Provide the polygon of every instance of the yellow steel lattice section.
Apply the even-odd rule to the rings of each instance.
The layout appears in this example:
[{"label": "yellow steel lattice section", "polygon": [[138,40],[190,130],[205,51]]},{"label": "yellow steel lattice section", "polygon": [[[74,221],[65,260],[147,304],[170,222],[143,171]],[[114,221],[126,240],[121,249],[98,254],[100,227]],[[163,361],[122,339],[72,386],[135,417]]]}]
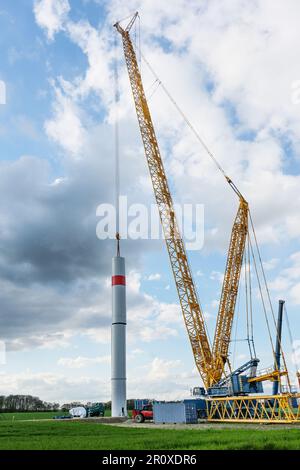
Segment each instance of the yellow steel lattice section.
[{"label": "yellow steel lattice section", "polygon": [[248,379],[248,382],[251,383],[267,381],[272,381],[272,382],[276,381],[280,381],[280,378],[288,375],[288,371],[283,368],[279,370],[274,370],[273,368],[269,368],[258,372],[256,376]]},{"label": "yellow steel lattice section", "polygon": [[214,371],[214,383],[216,383],[221,379],[225,364],[227,360],[236,302],[242,265],[246,239],[248,231],[248,203],[240,196],[240,205],[233,225],[224,278],[214,339],[213,349]]},{"label": "yellow steel lattice section", "polygon": [[181,238],[174,210],[173,203],[169,188],[152,121],[145,95],[134,49],[128,31],[122,29],[118,23],[116,27],[122,36],[124,52],[140,129],[158,208],[177,289],[185,323],[192,348],[197,368],[206,386],[212,381],[211,372],[212,360],[211,351],[203,315],[198,300],[190,269],[184,244]]},{"label": "yellow steel lattice section", "polygon": [[300,395],[290,395],[286,395],[266,396],[265,395],[255,396],[216,398],[211,398],[207,400],[207,413],[209,421],[236,422],[234,421],[249,423],[247,422],[274,423],[300,423],[300,405],[293,407],[293,401],[299,400]]}]

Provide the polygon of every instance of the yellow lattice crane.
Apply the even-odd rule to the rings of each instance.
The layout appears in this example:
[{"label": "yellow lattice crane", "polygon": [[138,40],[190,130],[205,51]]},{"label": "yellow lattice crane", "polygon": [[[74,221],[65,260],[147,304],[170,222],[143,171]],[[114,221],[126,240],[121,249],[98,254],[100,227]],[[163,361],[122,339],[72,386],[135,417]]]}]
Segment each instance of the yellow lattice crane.
[{"label": "yellow lattice crane", "polygon": [[245,245],[248,229],[248,204],[228,177],[228,181],[238,195],[240,200],[239,208],[233,225],[221,297],[213,348],[211,349],[205,324],[203,313],[201,309],[183,241],[180,234],[174,210],[173,202],[158,145],[135,53],[129,32],[136,18],[135,14],[126,29],[122,28],[119,23],[114,24],[122,38],[125,57],[136,110],[155,196],[164,233],[183,316],[197,367],[204,383],[207,388],[215,384],[221,379],[225,365],[228,360],[228,351],[241,270]]},{"label": "yellow lattice crane", "polygon": [[[232,181],[226,175],[207,148],[206,149],[224,175],[231,187],[239,198],[239,206],[232,229],[216,326],[213,345],[210,344],[203,315],[190,269],[184,244],[180,234],[169,187],[158,145],[135,53],[129,32],[138,14],[136,13],[124,30],[118,22],[114,25],[122,37],[124,53],[140,129],[160,218],[163,229],[184,320],[191,345],[196,365],[205,386],[209,392],[206,398],[206,414],[208,421],[245,422],[259,422],[294,423],[300,421],[300,394],[292,393],[290,383],[288,378],[288,391],[275,395],[257,395],[263,392],[261,380],[279,380],[282,375],[288,375],[285,359],[283,355],[285,368],[281,372],[275,359],[275,368],[264,377],[256,373],[256,367],[259,360],[251,356],[251,360],[226,376],[225,371],[226,362],[231,370],[228,358],[231,333],[246,242],[248,236],[248,256],[250,244],[252,257],[254,257],[249,236],[248,223],[250,217],[255,239],[255,234],[247,202]],[[250,377],[240,375],[250,368]],[[186,121],[201,142],[206,147],[188,121]],[[244,378],[248,385],[246,395],[243,383]],[[232,391],[226,389],[231,380]],[[277,339],[281,349],[281,341],[277,333]],[[234,389],[241,391],[233,396]],[[270,339],[272,343],[268,321],[267,322]],[[224,390],[225,394],[218,394]],[[173,99],[169,96],[173,102],[177,106]],[[234,387],[233,381],[238,387]]]}]

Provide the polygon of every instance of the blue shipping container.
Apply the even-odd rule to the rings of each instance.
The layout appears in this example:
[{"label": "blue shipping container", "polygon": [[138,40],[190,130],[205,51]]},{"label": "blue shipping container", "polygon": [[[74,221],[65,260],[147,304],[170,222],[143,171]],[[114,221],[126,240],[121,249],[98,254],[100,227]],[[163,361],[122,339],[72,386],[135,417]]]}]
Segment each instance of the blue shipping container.
[{"label": "blue shipping container", "polygon": [[144,406],[149,404],[149,399],[138,399],[134,400],[134,409],[137,410],[142,410]]},{"label": "blue shipping container", "polygon": [[197,417],[201,419],[207,418],[207,403],[206,399],[198,398],[194,398],[196,399],[190,398],[192,399],[186,399],[185,398],[184,403],[190,403],[195,404],[197,413]]},{"label": "blue shipping container", "polygon": [[206,400],[204,399],[197,399],[190,398],[192,399],[186,399],[185,398],[184,403],[190,403],[195,404],[197,410],[205,410],[206,408]]}]

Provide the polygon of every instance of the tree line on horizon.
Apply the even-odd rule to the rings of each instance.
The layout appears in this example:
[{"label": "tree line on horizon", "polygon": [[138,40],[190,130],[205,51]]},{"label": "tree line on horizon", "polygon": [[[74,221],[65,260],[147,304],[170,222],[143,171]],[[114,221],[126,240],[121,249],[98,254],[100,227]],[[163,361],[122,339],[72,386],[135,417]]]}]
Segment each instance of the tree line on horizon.
[{"label": "tree line on horizon", "polygon": [[[29,395],[7,395],[9,396],[0,395],[0,412],[5,412],[16,411],[23,412],[54,411],[61,411],[68,412],[71,408],[79,406],[88,407],[94,404],[90,402],[84,404],[76,401],[68,403],[61,405],[59,403],[51,402],[47,402],[42,400],[38,397],[33,396]],[[134,401],[135,400],[131,399],[127,401],[127,406],[128,410],[132,410],[134,407]],[[109,402],[104,402],[105,408],[109,410],[111,409],[111,401],[107,401]]]}]

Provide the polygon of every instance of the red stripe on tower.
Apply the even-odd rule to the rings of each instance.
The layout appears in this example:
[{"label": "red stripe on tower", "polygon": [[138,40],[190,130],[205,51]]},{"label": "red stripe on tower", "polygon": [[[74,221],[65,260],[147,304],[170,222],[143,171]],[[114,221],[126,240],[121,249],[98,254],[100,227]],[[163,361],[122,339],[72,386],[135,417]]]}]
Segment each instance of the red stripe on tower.
[{"label": "red stripe on tower", "polygon": [[112,277],[112,286],[119,285],[124,285],[125,287],[126,283],[126,279],[124,275],[115,275],[113,276]]}]

